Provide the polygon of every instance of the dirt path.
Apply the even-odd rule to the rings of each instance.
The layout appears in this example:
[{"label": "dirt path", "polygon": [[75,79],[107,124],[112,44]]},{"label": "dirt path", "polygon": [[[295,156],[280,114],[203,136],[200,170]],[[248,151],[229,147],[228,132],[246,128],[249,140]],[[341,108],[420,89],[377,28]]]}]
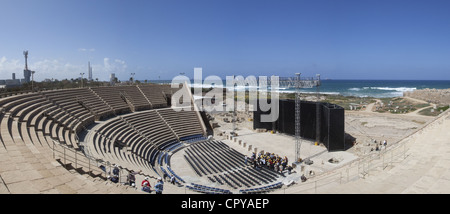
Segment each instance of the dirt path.
[{"label": "dirt path", "polygon": [[373,110],[372,110],[375,104],[379,102],[380,102],[382,101],[377,99],[376,102],[368,104],[366,107],[365,112],[373,112]]}]

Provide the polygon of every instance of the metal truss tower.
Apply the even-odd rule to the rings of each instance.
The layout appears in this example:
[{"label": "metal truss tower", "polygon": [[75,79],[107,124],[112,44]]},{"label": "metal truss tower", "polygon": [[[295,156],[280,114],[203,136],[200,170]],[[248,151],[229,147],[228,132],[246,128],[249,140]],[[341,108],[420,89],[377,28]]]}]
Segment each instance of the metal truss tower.
[{"label": "metal truss tower", "polygon": [[[317,87],[317,95],[318,99],[317,102],[319,102],[320,95],[319,94],[320,78],[320,74],[316,75],[317,79],[311,78],[301,78],[301,73],[296,73],[294,78],[280,77],[279,82],[280,87],[291,87],[291,88],[295,87],[295,146],[295,161],[298,163],[301,157],[300,154],[302,141],[301,136],[301,93],[300,88],[310,88]],[[320,140],[320,112],[319,103],[317,103],[316,114],[316,139],[318,143]]]},{"label": "metal truss tower", "polygon": [[318,143],[320,142],[321,128],[321,124],[320,113],[321,115],[320,106],[321,106],[320,101],[320,83],[321,85],[320,78],[320,74],[317,74],[316,76],[318,81],[316,86],[317,92],[316,112],[316,143]]},{"label": "metal truss tower", "polygon": [[[301,73],[295,73],[295,77],[278,77],[278,87],[295,88],[295,151],[296,155],[295,158],[298,162],[300,158],[301,140],[301,120],[300,116],[301,108],[301,88],[310,88],[317,87],[317,102],[319,102],[320,97],[319,93],[319,86],[321,85],[320,76],[318,73],[315,78],[310,77],[308,78],[301,78]],[[320,140],[320,104],[318,103],[316,113],[316,139],[318,143]],[[236,136],[236,107],[234,105],[233,118],[233,130],[232,132],[233,136]],[[269,78],[264,81],[267,86],[274,86]],[[236,101],[232,103],[236,106]],[[251,83],[257,85],[257,83],[253,82]]]},{"label": "metal truss tower", "polygon": [[301,131],[300,115],[301,109],[301,95],[300,91],[301,85],[301,79],[300,77],[301,73],[296,73],[296,80],[295,84],[296,88],[295,101],[295,152],[296,156],[295,157],[295,161],[299,161],[300,157],[301,141],[300,131]]}]

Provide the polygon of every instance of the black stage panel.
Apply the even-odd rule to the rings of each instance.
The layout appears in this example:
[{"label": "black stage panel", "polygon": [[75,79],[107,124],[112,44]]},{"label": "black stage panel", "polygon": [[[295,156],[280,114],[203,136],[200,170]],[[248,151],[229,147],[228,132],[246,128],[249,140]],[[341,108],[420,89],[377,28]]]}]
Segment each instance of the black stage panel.
[{"label": "black stage panel", "polygon": [[[270,114],[271,112],[271,110],[266,111],[268,112],[263,112],[260,108],[259,101],[258,99],[257,111],[254,111],[253,114],[253,129],[261,128],[263,129],[272,130],[273,128],[273,123],[271,122],[261,122],[261,118],[260,120],[262,114]],[[269,100],[268,102],[270,102]]]},{"label": "black stage panel", "polygon": [[[316,115],[317,115],[316,110],[319,106],[320,116],[320,140],[326,147],[330,151],[345,150],[345,142],[344,138],[345,134],[344,125],[344,109],[338,105],[327,103],[320,103],[317,106],[317,102],[301,101],[300,110],[300,136],[304,138],[315,140],[316,138],[316,122],[317,124]],[[270,113],[270,111],[266,112],[262,112],[260,108],[258,107],[257,111],[254,111],[253,122],[253,128],[264,128],[270,130],[274,129],[279,132],[288,134],[295,135],[295,100],[279,100],[279,117],[275,124],[271,123],[264,123],[260,122],[260,115]]]},{"label": "black stage panel", "polygon": [[327,104],[322,106],[325,110],[329,112],[328,115],[329,116],[328,123],[325,125],[329,127],[328,130],[328,141],[325,141],[324,143],[328,150],[331,151],[344,150],[345,148],[345,134],[344,109],[341,107],[334,104],[325,103]]}]

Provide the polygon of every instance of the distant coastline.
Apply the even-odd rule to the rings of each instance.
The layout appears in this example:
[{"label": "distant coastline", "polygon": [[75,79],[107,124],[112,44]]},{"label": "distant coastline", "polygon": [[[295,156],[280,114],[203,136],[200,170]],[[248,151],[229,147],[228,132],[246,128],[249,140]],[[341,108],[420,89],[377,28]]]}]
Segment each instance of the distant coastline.
[{"label": "distant coastline", "polygon": [[[314,94],[318,92],[323,95],[340,95],[345,96],[383,98],[402,97],[405,92],[410,92],[423,89],[450,89],[450,80],[347,80],[327,79],[322,81],[322,83],[318,91],[316,88],[300,89],[301,93],[310,94]],[[295,88],[289,88],[281,86],[277,92],[284,93],[295,93]],[[170,84],[172,80],[159,80],[155,81],[150,81],[151,83],[164,84]],[[193,80],[191,80],[191,87],[201,87],[201,85],[195,85]],[[203,85],[204,90],[211,87],[214,87],[211,85]],[[235,90],[241,90],[248,89],[248,87],[242,88],[238,88]],[[225,80],[222,86],[226,85]]]}]

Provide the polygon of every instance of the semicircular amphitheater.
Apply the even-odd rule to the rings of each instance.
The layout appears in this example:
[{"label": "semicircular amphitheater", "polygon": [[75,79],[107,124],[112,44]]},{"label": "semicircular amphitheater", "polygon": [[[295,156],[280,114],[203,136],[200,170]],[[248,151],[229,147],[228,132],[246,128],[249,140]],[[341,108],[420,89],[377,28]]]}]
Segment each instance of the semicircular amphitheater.
[{"label": "semicircular amphitheater", "polygon": [[[214,193],[218,194],[241,193],[305,193],[301,189],[304,185],[293,186],[287,189],[281,188],[288,177],[284,174],[265,169],[256,169],[246,164],[244,155],[223,142],[207,136],[210,130],[205,113],[194,110],[195,106],[188,106],[188,111],[180,111],[180,107],[170,106],[172,95],[176,92],[167,85],[141,85],[67,89],[18,94],[0,99],[1,110],[0,115],[0,193],[58,193],[67,194],[90,193],[146,193],[140,190],[140,181],[148,176],[154,184],[158,177],[174,176],[176,181],[175,185],[170,184],[164,185],[164,193]],[[337,184],[323,191],[332,193],[341,192],[414,192],[420,186],[428,192],[448,192],[450,185],[448,162],[448,153],[450,149],[448,142],[449,109],[436,120],[404,140],[409,142],[413,139],[406,159],[397,163],[391,163],[389,167],[376,176],[372,172],[370,181],[365,179],[350,180],[343,184]],[[136,176],[137,188],[124,184],[129,171],[140,172]],[[112,182],[108,178],[114,165],[120,168],[119,182]],[[426,151],[420,141],[425,141],[434,139]],[[312,185],[322,177],[319,175],[308,180]],[[194,101],[190,90],[183,86],[184,92]],[[346,167],[335,170],[337,175],[342,175]],[[385,187],[388,179],[390,187],[388,191]],[[429,160],[424,164],[419,164],[421,160]],[[326,172],[323,176],[329,176],[331,172]],[[438,148],[438,154],[434,148]]]},{"label": "semicircular amphitheater", "polygon": [[[190,106],[188,110],[178,111],[182,108],[170,106],[171,95],[175,92],[169,85],[159,85],[147,84],[141,85],[53,90],[19,94],[0,99],[1,109],[0,124],[1,128],[0,163],[0,193],[62,193],[66,194],[89,193],[143,193],[140,189],[140,181],[147,176],[154,183],[158,177],[175,177],[176,185],[164,185],[164,193],[243,193],[253,189],[268,191],[282,186],[280,179],[284,175],[268,170],[256,170],[244,163],[244,155],[231,148],[221,141],[207,138],[207,131],[204,121],[205,115]],[[132,171],[140,173],[136,175],[136,188],[125,184],[127,174]],[[115,164],[120,170],[119,182],[110,182],[111,169]],[[183,88],[191,98],[190,90]],[[183,169],[179,174],[173,169]]]}]

